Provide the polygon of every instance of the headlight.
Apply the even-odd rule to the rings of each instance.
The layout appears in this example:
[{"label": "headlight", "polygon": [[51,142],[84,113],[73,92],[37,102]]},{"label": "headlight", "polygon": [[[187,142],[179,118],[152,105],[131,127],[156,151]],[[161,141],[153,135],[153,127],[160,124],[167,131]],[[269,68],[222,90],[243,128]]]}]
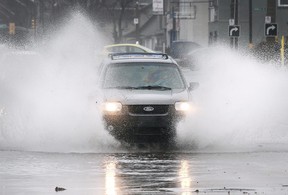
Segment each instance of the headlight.
[{"label": "headlight", "polygon": [[111,112],[116,112],[121,111],[122,107],[122,104],[119,102],[106,102],[103,107],[104,111]]},{"label": "headlight", "polygon": [[175,109],[178,111],[190,111],[191,109],[191,104],[188,102],[176,102],[175,105]]}]

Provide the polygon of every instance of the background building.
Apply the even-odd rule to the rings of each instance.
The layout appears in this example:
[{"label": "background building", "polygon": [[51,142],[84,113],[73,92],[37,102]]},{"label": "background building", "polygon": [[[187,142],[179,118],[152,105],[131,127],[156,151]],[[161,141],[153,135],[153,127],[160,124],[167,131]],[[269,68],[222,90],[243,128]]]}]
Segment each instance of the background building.
[{"label": "background building", "polygon": [[[249,42],[255,46],[262,42],[266,42],[265,29],[265,17],[270,15],[271,19],[271,23],[278,23],[278,39],[282,37],[288,35],[288,1],[274,0],[213,0],[210,2],[209,13],[209,39],[211,44],[215,43],[219,43],[230,44],[230,38],[228,33],[229,19],[238,19],[238,24],[240,27],[240,35],[238,39],[239,47],[245,48],[249,46]],[[251,25],[248,23],[251,22]]]},{"label": "background building", "polygon": [[[17,40],[17,41],[31,38],[35,39],[40,38],[63,25],[63,21],[72,10],[79,9],[87,13],[94,25],[100,26],[103,31],[107,36],[111,43],[121,43],[126,42],[131,43],[140,42],[141,44],[158,51],[164,51],[169,48],[172,42],[176,40],[192,41],[197,43],[204,47],[210,44],[224,44],[231,45],[232,42],[243,48],[253,45],[255,46],[269,39],[264,34],[264,27],[266,15],[271,17],[271,23],[278,23],[278,32],[276,40],[288,35],[288,0],[104,0],[75,0],[71,1],[61,0],[0,0],[0,40]],[[232,40],[228,33],[229,19],[234,19],[235,23],[240,26],[240,33],[238,38]],[[154,9],[157,3],[157,13]]]}]

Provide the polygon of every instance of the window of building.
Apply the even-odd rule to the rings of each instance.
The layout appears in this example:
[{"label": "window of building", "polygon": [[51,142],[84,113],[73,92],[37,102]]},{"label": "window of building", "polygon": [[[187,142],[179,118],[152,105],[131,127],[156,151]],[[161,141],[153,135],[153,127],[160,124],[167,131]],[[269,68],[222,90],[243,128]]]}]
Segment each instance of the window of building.
[{"label": "window of building", "polygon": [[288,7],[288,0],[278,0],[278,6],[281,7]]},{"label": "window of building", "polygon": [[209,22],[215,22],[216,17],[215,8],[216,7],[209,7]]},{"label": "window of building", "polygon": [[217,17],[218,7],[218,0],[212,0],[210,1],[209,2],[209,22],[213,22],[217,21],[218,15]]},{"label": "window of building", "polygon": [[187,2],[180,2],[179,7],[179,12],[177,17],[181,19],[195,19],[196,17],[196,6],[191,3]]}]

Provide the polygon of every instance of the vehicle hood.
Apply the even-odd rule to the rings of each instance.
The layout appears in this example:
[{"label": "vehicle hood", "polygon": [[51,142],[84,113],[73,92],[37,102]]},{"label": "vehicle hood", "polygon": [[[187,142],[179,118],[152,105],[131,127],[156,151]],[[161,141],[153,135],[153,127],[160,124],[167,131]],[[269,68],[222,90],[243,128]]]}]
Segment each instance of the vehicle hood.
[{"label": "vehicle hood", "polygon": [[178,101],[189,101],[189,95],[187,91],[188,90],[182,89],[164,90],[133,90],[107,89],[103,89],[103,96],[104,94],[103,100],[106,101],[116,101],[120,102],[124,105],[147,104],[173,104]]}]

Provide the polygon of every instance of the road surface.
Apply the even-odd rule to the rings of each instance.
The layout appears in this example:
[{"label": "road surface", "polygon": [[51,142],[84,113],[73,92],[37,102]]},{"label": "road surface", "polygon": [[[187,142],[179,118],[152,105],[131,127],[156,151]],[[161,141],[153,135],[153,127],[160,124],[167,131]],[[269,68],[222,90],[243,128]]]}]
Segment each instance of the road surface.
[{"label": "road surface", "polygon": [[48,153],[38,152],[4,151],[0,151],[0,194],[19,195],[27,194],[32,195],[47,194],[56,194],[55,188],[65,189],[67,190],[57,192],[57,194],[81,195],[104,194],[110,195],[123,194],[179,194],[183,195],[198,194],[271,194],[280,195],[288,194],[288,152],[245,152],[223,153],[202,153],[174,150],[176,151],[151,151],[151,147],[149,150],[137,150],[115,153]]}]

